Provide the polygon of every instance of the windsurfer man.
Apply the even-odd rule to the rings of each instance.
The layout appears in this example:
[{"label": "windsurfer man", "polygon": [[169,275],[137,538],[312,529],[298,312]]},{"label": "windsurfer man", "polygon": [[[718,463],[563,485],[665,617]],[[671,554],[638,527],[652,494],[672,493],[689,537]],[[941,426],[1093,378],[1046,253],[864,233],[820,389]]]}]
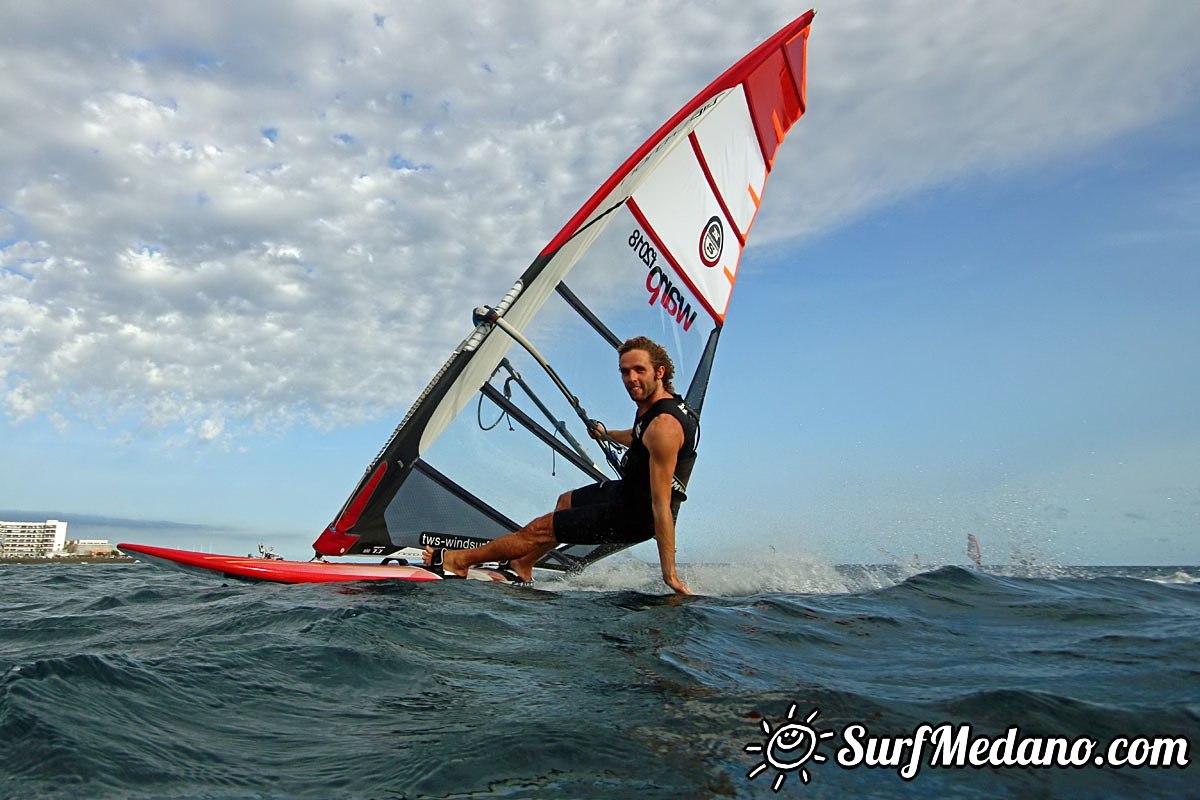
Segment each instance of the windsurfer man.
[{"label": "windsurfer man", "polygon": [[628,448],[624,479],[585,486],[559,496],[555,511],[537,518],[520,530],[473,549],[444,551],[425,547],[425,564],[442,567],[443,572],[464,577],[471,566],[487,562],[507,562],[521,580],[530,581],[535,562],[559,544],[635,543],[654,538],[657,543],[663,580],[676,593],[691,594],[677,573],[675,552],[675,519],[695,459],[698,422],[671,385],[674,369],[667,351],[646,337],[635,337],[618,347],[620,374],[626,390],[638,409],[633,429],[607,432],[608,438]]}]

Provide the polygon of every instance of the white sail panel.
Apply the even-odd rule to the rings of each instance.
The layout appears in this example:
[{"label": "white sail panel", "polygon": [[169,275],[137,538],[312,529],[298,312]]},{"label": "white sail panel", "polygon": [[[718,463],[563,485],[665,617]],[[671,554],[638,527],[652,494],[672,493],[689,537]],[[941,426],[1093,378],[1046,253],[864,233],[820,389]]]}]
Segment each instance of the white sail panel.
[{"label": "white sail panel", "polygon": [[743,241],[750,228],[757,213],[767,177],[767,170],[753,125],[744,89],[740,86],[695,129],[695,137],[718,194],[729,213],[730,219]]},{"label": "white sail panel", "polygon": [[742,246],[731,229],[718,200],[693,149],[680,146],[671,153],[656,172],[634,193],[633,206],[640,214],[642,223],[681,277],[694,288],[715,320],[723,321],[736,276]]}]

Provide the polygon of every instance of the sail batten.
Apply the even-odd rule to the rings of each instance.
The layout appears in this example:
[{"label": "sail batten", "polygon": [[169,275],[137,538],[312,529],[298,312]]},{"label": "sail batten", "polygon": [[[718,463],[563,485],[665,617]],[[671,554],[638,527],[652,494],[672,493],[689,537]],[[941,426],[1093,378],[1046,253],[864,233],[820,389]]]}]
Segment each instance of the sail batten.
[{"label": "sail batten", "polygon": [[550,447],[558,454],[567,459],[579,469],[587,474],[595,481],[602,481],[610,478],[598,465],[590,461],[587,457],[561,443],[554,435],[531,418],[518,406],[506,398],[489,382],[482,387],[482,394]]},{"label": "sail batten", "polygon": [[[568,387],[569,402],[529,355],[493,323],[481,321],[452,354],[398,426],[332,523],[313,546],[323,555],[377,553],[419,544],[422,532],[434,531],[483,539],[495,538],[543,511],[557,494],[588,482],[616,477],[595,454],[574,406],[586,405],[587,415],[622,429],[632,420],[632,408],[617,379],[615,348],[630,336],[647,335],[670,352],[687,402],[698,413],[702,406],[744,248],[779,147],[790,128],[805,111],[806,44],[812,11],[773,35],[721,75],[667,121],[600,186],[529,265],[497,308],[505,326],[534,342]],[[546,564],[572,570],[623,548],[572,545],[549,554]],[[471,401],[485,397],[519,425],[485,427],[477,414],[462,413]],[[505,363],[512,375],[523,375],[521,397],[504,392]]]},{"label": "sail batten", "polygon": [[556,289],[570,305],[615,349],[620,346],[623,340],[610,330],[599,317],[574,294],[565,283],[560,282]]}]

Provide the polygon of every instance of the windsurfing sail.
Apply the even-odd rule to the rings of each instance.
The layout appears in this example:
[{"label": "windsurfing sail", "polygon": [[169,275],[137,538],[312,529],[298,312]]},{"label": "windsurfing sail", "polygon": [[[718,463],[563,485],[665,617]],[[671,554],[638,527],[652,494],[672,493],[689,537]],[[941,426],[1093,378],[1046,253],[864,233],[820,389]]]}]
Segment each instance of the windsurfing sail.
[{"label": "windsurfing sail", "polygon": [[[646,334],[669,350],[676,368],[675,389],[699,415],[744,248],[784,135],[805,111],[806,44],[813,13],[808,12],[762,43],[684,106],[625,161],[542,250],[495,308],[480,308],[476,326],[431,381],[367,469],[344,506],[313,545],[319,556],[382,555],[425,544],[463,548],[494,539],[551,510],[558,495],[587,483],[616,477],[609,461],[588,436],[583,417],[598,418],[614,429],[631,428],[635,411],[618,378],[616,349],[625,339]],[[538,566],[573,571],[624,546],[567,545],[550,552]],[[535,346],[542,359],[514,344],[513,330]]]},{"label": "windsurfing sail", "polygon": [[967,533],[967,554],[969,559],[977,566],[981,565],[981,552],[978,540],[972,533]]}]

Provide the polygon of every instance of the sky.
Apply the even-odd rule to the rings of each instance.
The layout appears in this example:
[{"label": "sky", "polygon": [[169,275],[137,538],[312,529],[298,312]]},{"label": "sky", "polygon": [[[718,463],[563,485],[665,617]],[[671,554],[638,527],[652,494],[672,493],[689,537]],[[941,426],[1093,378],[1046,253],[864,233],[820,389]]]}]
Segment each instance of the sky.
[{"label": "sky", "polygon": [[[242,553],[261,540],[298,559],[338,510],[393,427],[469,327],[470,308],[494,301],[623,159],[704,85],[807,7],[772,2],[348,2],[0,3],[0,381],[0,514],[57,514],[90,532],[154,544]],[[1200,95],[1200,4],[1050,0],[997,3],[835,2],[819,8],[809,43],[808,111],[782,146],[741,268],[705,410],[703,449],[680,522],[680,558],[721,562],[804,552],[834,562],[964,563],[966,533],[979,536],[986,563],[1200,564]]]}]

